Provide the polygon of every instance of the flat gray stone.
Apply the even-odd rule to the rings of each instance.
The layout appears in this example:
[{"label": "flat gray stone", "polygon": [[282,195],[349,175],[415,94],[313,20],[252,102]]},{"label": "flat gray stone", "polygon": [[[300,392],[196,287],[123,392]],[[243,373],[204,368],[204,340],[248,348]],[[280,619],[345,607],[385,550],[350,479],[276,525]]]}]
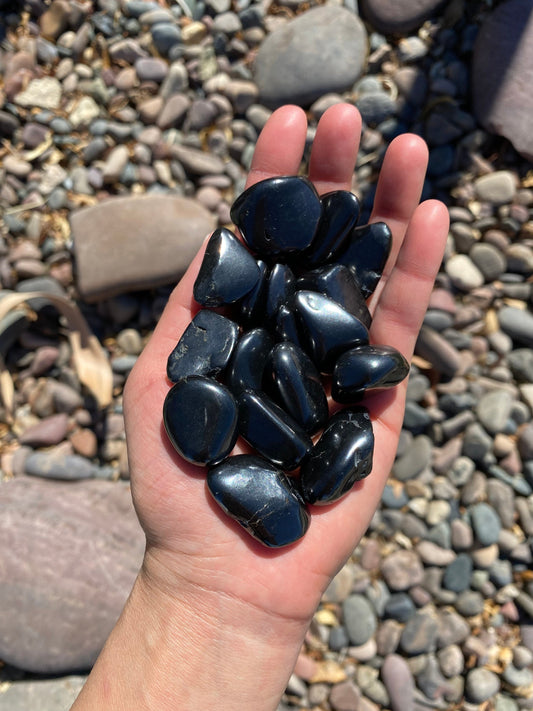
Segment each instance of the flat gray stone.
[{"label": "flat gray stone", "polygon": [[23,670],[46,674],[63,674],[91,667],[116,621],[130,591],[141,563],[144,547],[144,536],[134,512],[128,485],[103,481],[57,482],[19,477],[0,485],[0,539],[4,543],[0,573],[0,659]]},{"label": "flat gray stone", "polygon": [[66,711],[75,701],[85,682],[85,676],[70,676],[56,679],[33,681],[19,681],[0,687],[0,711]]},{"label": "flat gray stone", "polygon": [[385,659],[381,671],[382,677],[389,696],[392,711],[411,711],[414,707],[414,693],[415,683],[412,673],[406,660],[399,655],[393,654],[389,654]]},{"label": "flat gray stone", "polygon": [[517,182],[517,178],[511,171],[501,170],[481,176],[475,180],[474,186],[478,199],[498,205],[506,204],[512,201],[516,192]]},{"label": "flat gray stone", "polygon": [[465,689],[468,700],[477,703],[481,703],[489,699],[500,690],[500,682],[499,678],[495,673],[483,668],[476,668],[469,671],[467,676]]},{"label": "flat gray stone", "polygon": [[498,317],[501,329],[517,343],[533,348],[533,315],[530,311],[524,310],[511,306],[504,306],[498,313]]},{"label": "flat gray stone", "polygon": [[355,594],[348,597],[343,604],[343,620],[351,643],[357,647],[367,642],[375,632],[377,625],[376,615],[369,601],[363,595]]},{"label": "flat gray stone", "polygon": [[502,389],[496,389],[482,395],[476,407],[476,414],[480,422],[487,431],[493,435],[504,431],[511,414],[512,408],[515,401],[511,393]]},{"label": "flat gray stone", "polygon": [[360,11],[362,16],[378,31],[385,34],[405,33],[415,29],[445,4],[445,0],[403,0],[399,2],[395,0],[359,0]]},{"label": "flat gray stone", "polygon": [[307,107],[322,95],[332,92],[341,92],[350,88],[363,71],[367,53],[367,38],[364,26],[358,16],[345,8],[333,6],[323,6],[309,10],[267,36],[260,48],[255,61],[254,70],[261,103],[273,109],[285,103],[292,103]]},{"label": "flat gray stone", "polygon": [[529,89],[529,80],[533,59],[533,25],[531,21],[531,0],[511,0],[499,4],[481,27],[477,37],[473,58],[471,81],[474,113],[482,126],[489,131],[505,137],[510,141],[518,152],[528,160],[533,160],[533,134],[531,130],[531,116],[533,112],[533,94]]},{"label": "flat gray stone", "polygon": [[70,216],[77,277],[77,286],[82,299],[93,302],[126,292],[147,289],[176,282],[183,274],[205,238],[215,227],[215,218],[195,200],[179,196],[150,195],[115,198],[94,206],[73,212]]}]

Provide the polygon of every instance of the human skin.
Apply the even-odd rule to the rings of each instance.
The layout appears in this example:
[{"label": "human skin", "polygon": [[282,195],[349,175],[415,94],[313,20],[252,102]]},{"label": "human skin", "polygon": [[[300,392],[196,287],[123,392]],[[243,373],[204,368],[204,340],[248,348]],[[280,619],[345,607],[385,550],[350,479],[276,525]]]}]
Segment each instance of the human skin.
[{"label": "human skin", "polygon": [[[154,333],[129,376],[123,396],[133,501],[147,540],[143,565],[123,612],[72,710],[208,711],[275,711],[284,691],[309,624],[327,585],[342,567],[364,533],[376,509],[395,457],[404,412],[406,383],[364,399],[371,415],[375,439],[373,472],[336,504],[311,508],[311,526],[303,538],[289,547],[271,551],[255,541],[219,509],[206,488],[205,470],[183,461],[168,442],[162,423],[162,406],[170,385],[166,378],[166,359],[197,309],[191,291],[202,259],[202,249],[173,293]],[[427,162],[427,148],[421,138],[407,134],[392,140],[383,162],[370,221],[386,221],[394,235],[391,254],[369,307],[374,317],[369,336],[372,343],[392,345],[410,360],[444,249],[448,228],[448,213],[442,202],[431,200],[419,204]],[[360,115],[353,105],[339,104],[328,109],[319,121],[309,160],[309,176],[320,194],[333,190],[350,189],[361,129]],[[300,168],[308,124],[303,110],[287,105],[273,113],[258,139],[247,185],[272,176],[296,174]]]}]

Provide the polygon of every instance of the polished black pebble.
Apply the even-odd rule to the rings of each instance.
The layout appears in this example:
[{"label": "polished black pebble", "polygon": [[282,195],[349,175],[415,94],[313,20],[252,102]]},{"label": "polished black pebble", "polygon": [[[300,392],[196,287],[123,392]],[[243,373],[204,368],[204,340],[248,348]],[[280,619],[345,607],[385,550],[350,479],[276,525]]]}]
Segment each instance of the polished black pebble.
[{"label": "polished black pebble", "polygon": [[299,346],[301,345],[301,338],[294,312],[294,310],[287,305],[282,305],[277,312],[275,327],[275,334],[279,340],[291,342]]},{"label": "polished black pebble", "polygon": [[292,481],[281,471],[261,457],[250,455],[238,455],[229,458],[208,471],[207,484],[210,493],[226,514],[236,521],[255,539],[267,547],[283,547],[295,542],[304,535],[309,525],[309,516],[302,498]]},{"label": "polished black pebble", "polygon": [[306,290],[317,291],[331,298],[362,322],[368,329],[371,324],[371,317],[364,297],[350,268],[344,265],[328,264],[319,267],[303,274],[297,281],[296,290]]},{"label": "polished black pebble", "polygon": [[295,292],[296,279],[290,267],[285,264],[279,263],[273,266],[269,274],[267,281],[264,316],[268,325],[275,324],[277,313],[281,306],[288,303]]},{"label": "polished black pebble", "polygon": [[303,290],[296,292],[293,303],[293,307],[302,337],[302,342],[307,346],[303,349],[308,353],[319,370],[324,373],[331,373],[335,362],[341,353],[363,343],[368,343],[368,330],[361,321],[347,311],[335,301],[317,292]]},{"label": "polished black pebble", "polygon": [[243,438],[272,463],[286,470],[292,470],[298,467],[302,460],[312,448],[312,442],[309,436],[301,426],[289,415],[266,395],[246,389],[238,398],[238,406],[239,410],[238,421],[239,432]]},{"label": "polished black pebble", "polygon": [[215,375],[219,373],[226,367],[238,338],[239,329],[237,324],[225,317],[214,312],[206,310],[200,310],[187,328],[168,358],[167,365],[167,376],[172,382],[176,382],[182,378],[191,375]]},{"label": "polished black pebble", "polygon": [[193,287],[193,295],[197,303],[212,308],[236,302],[253,289],[259,280],[260,271],[256,261],[245,247],[230,230],[223,228],[215,230],[208,241],[201,266]]},{"label": "polished black pebble", "polygon": [[228,387],[236,396],[241,394],[245,389],[262,390],[262,384],[264,368],[274,343],[269,333],[263,328],[257,328],[244,333],[237,343],[226,373],[226,383]]},{"label": "polished black pebble", "polygon": [[319,372],[310,359],[302,350],[292,343],[284,342],[276,345],[272,350],[267,361],[264,374],[265,388],[269,395],[305,429],[311,435],[315,433],[325,425],[329,416],[327,398],[321,381]]},{"label": "polished black pebble", "polygon": [[349,491],[355,482],[364,478],[370,473],[372,466],[374,439],[371,420],[365,407],[355,407],[350,409],[340,411],[334,415],[309,456],[302,465],[300,473],[300,486],[305,500],[311,504],[324,505],[336,501]]},{"label": "polished black pebble", "polygon": [[309,265],[320,265],[331,259],[334,253],[340,249],[350,231],[356,226],[360,211],[360,205],[356,196],[349,191],[337,190],[321,196],[323,211],[318,228],[312,243],[303,256]]},{"label": "polished black pebble", "polygon": [[343,247],[333,256],[333,260],[338,263],[344,264],[352,269],[363,295],[366,299],[373,293],[382,274],[385,264],[390,253],[392,242],[392,235],[388,226],[383,222],[377,222],[355,228],[346,240]]},{"label": "polished black pebble", "polygon": [[257,259],[256,263],[259,270],[259,277],[256,284],[238,303],[236,307],[237,313],[234,317],[246,326],[251,326],[262,323],[264,318],[265,301],[269,271],[268,267],[265,262]]},{"label": "polished black pebble", "polygon": [[236,400],[227,388],[213,379],[202,376],[191,376],[181,380],[170,389],[166,397],[163,408],[163,420],[166,431],[171,442],[180,455],[190,462],[201,465],[210,465],[218,463],[228,456],[235,444],[238,434],[237,428],[238,412]]},{"label": "polished black pebble", "polygon": [[409,374],[409,363],[399,351],[389,346],[363,345],[350,350],[342,354],[337,361],[334,368],[332,382],[332,398],[341,403],[348,403],[360,400],[365,392],[393,387],[402,381]]},{"label": "polished black pebble", "polygon": [[317,229],[322,213],[322,203],[312,183],[304,177],[288,176],[268,179],[257,183],[246,190],[233,203],[230,214],[232,221],[236,224],[249,247],[262,258],[275,261],[279,258],[282,261],[310,246]]}]

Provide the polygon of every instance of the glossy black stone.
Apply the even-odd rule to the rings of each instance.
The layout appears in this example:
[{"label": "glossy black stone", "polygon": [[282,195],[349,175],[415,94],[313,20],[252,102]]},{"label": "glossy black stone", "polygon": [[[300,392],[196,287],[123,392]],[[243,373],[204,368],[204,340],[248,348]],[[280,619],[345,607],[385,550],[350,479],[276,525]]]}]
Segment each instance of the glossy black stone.
[{"label": "glossy black stone", "polygon": [[310,359],[302,350],[292,343],[278,343],[272,350],[266,364],[264,377],[265,389],[272,398],[302,426],[306,432],[312,435],[322,428],[327,421],[329,413],[326,394],[322,385],[319,372]]},{"label": "glossy black stone", "polygon": [[237,396],[247,389],[262,390],[263,374],[268,357],[274,345],[273,340],[268,332],[262,328],[257,328],[244,333],[239,340],[236,346],[226,374],[226,383],[230,390]]},{"label": "glossy black stone", "polygon": [[343,353],[336,362],[333,373],[332,384],[332,396],[337,402],[348,403],[360,400],[366,391],[384,389],[396,386],[409,374],[409,364],[402,354],[391,346],[362,345]]},{"label": "glossy black stone", "polygon": [[312,442],[309,436],[301,426],[280,407],[267,396],[254,391],[246,390],[238,398],[239,413],[238,418],[239,432],[246,441],[271,462],[285,470],[292,470],[298,467],[302,460],[312,448]]},{"label": "glossy black stone", "polygon": [[211,465],[222,461],[233,450],[238,434],[237,429],[238,411],[235,399],[231,393],[225,386],[210,378],[202,376],[192,376],[182,379],[169,390],[163,406],[163,419],[166,431],[171,442],[180,455],[190,462],[201,465]]},{"label": "glossy black stone", "polygon": [[261,457],[250,455],[237,455],[210,469],[207,476],[207,486],[213,497],[227,515],[238,522],[252,537],[267,547],[280,547],[289,545],[302,537],[309,527],[309,516],[302,498],[292,481],[281,471]]},{"label": "glossy black stone", "polygon": [[193,295],[198,304],[212,308],[236,302],[253,289],[259,280],[260,271],[256,261],[245,247],[230,230],[223,228],[215,230],[208,241],[200,269],[193,288]]},{"label": "glossy black stone", "polygon": [[176,382],[182,378],[191,375],[215,375],[219,373],[226,367],[238,338],[239,329],[236,323],[225,317],[214,312],[206,310],[200,310],[187,328],[169,356],[167,363],[167,376],[172,382]]},{"label": "glossy black stone", "polygon": [[264,316],[268,325],[275,324],[277,313],[281,306],[288,303],[295,292],[296,279],[290,267],[285,264],[279,263],[273,266],[269,274],[267,281]]},{"label": "glossy black stone", "polygon": [[256,285],[239,302],[237,306],[238,312],[235,317],[240,320],[243,325],[248,326],[259,324],[263,322],[264,316],[265,302],[267,285],[269,270],[265,262],[257,259],[256,263],[259,270],[259,277]]},{"label": "glossy black stone", "polygon": [[304,350],[308,353],[319,370],[324,373],[331,373],[335,362],[341,353],[363,343],[368,343],[368,331],[362,322],[330,298],[316,292],[303,290],[296,292],[293,303],[293,307],[305,347]]},{"label": "glossy black stone", "polygon": [[297,322],[293,309],[286,305],[282,305],[277,312],[275,328],[275,333],[279,340],[291,342],[299,346],[301,345],[301,340]]},{"label": "glossy black stone", "polygon": [[306,290],[317,291],[327,296],[337,302],[369,328],[372,320],[364,297],[351,269],[344,265],[331,264],[319,267],[303,274],[297,281],[296,290]]},{"label": "glossy black stone", "polygon": [[313,184],[305,178],[297,176],[270,178],[257,183],[246,190],[236,199],[231,209],[231,219],[238,227],[245,241],[251,250],[266,260],[282,261],[310,246],[317,229],[322,213],[322,205]]},{"label": "glossy black stone", "polygon": [[300,473],[300,486],[305,500],[311,504],[324,505],[336,501],[348,492],[356,481],[363,479],[370,473],[372,466],[374,439],[371,420],[365,407],[355,407],[335,413],[309,456],[302,465]]},{"label": "glossy black stone", "polygon": [[341,247],[350,231],[356,226],[360,211],[360,205],[356,196],[349,191],[337,190],[321,196],[323,211],[316,234],[310,247],[305,252],[304,257],[309,265],[319,265],[328,261]]},{"label": "glossy black stone", "polygon": [[377,222],[355,228],[346,240],[343,246],[333,257],[335,262],[346,265],[351,268],[355,275],[356,279],[365,298],[367,298],[373,293],[382,274],[385,264],[390,253],[392,242],[392,235],[388,226],[382,222]]}]

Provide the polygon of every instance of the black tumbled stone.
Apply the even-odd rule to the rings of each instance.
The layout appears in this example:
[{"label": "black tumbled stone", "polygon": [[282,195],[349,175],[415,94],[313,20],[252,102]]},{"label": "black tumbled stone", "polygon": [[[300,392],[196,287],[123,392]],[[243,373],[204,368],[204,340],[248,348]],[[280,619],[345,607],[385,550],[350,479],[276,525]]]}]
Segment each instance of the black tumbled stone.
[{"label": "black tumbled stone", "polygon": [[349,191],[339,190],[322,195],[320,199],[323,207],[323,211],[318,228],[312,243],[303,256],[309,265],[320,265],[330,260],[335,253],[340,249],[351,230],[356,226],[360,211],[360,205],[356,196]]},{"label": "black tumbled stone", "polygon": [[355,407],[350,409],[340,411],[333,416],[311,453],[302,464],[300,475],[300,486],[305,500],[311,504],[324,505],[336,501],[348,492],[356,481],[363,479],[370,473],[372,466],[374,439],[371,420],[365,407]]},{"label": "black tumbled stone", "polygon": [[295,542],[304,535],[309,525],[309,517],[303,501],[298,491],[290,479],[281,471],[261,457],[250,455],[237,455],[208,470],[207,485],[210,493],[226,514],[236,521],[255,539],[267,547],[283,547]]},{"label": "black tumbled stone", "polygon": [[296,283],[296,289],[316,291],[325,295],[337,302],[369,328],[372,320],[364,297],[359,287],[354,274],[350,268],[344,265],[328,264],[309,271],[300,276]]},{"label": "black tumbled stone", "polygon": [[327,421],[329,413],[326,394],[322,385],[319,372],[310,359],[302,350],[292,343],[284,342],[276,345],[272,350],[267,361],[264,378],[265,388],[275,401],[299,423],[309,434],[313,434],[322,428]]},{"label": "black tumbled stone", "polygon": [[265,302],[269,270],[265,262],[257,259],[256,263],[259,270],[259,277],[257,282],[250,292],[249,292],[238,302],[237,309],[238,313],[235,316],[244,326],[259,325],[263,322],[264,316]]},{"label": "black tumbled stone", "polygon": [[261,454],[275,465],[287,470],[295,469],[312,448],[312,442],[309,436],[298,423],[266,395],[246,389],[238,398],[238,426],[240,435]]},{"label": "black tumbled stone", "polygon": [[382,222],[378,222],[354,228],[342,247],[332,258],[337,263],[344,264],[352,269],[363,295],[366,299],[373,293],[382,274],[385,264],[390,253],[392,242],[392,235],[388,226]]},{"label": "black tumbled stone", "polygon": [[268,331],[262,328],[257,328],[244,333],[237,343],[226,373],[226,383],[230,390],[237,396],[247,389],[262,390],[262,384],[264,368],[274,343]]},{"label": "black tumbled stone", "polygon": [[409,364],[402,354],[391,346],[362,345],[343,353],[336,362],[333,372],[332,383],[332,398],[341,403],[348,403],[360,400],[365,392],[389,388],[395,386],[403,380],[409,373]]},{"label": "black tumbled stone", "polygon": [[198,304],[213,308],[236,302],[252,290],[258,282],[260,275],[260,271],[256,261],[245,247],[230,230],[223,228],[215,230],[208,241],[201,266],[193,288],[193,295]]},{"label": "black tumbled stone", "polygon": [[217,375],[226,367],[238,338],[239,329],[236,323],[225,317],[214,312],[206,310],[200,310],[187,328],[169,356],[167,363],[167,376],[172,382],[176,382],[182,378],[191,375]]},{"label": "black tumbled stone", "polygon": [[163,418],[166,431],[171,442],[180,455],[190,462],[202,465],[211,465],[222,461],[233,450],[238,434],[237,429],[238,411],[235,399],[229,390],[223,385],[210,378],[202,376],[192,376],[182,379],[169,390],[163,406]]},{"label": "black tumbled stone", "polygon": [[293,302],[293,307],[302,337],[302,342],[305,346],[304,350],[308,353],[319,370],[324,373],[331,373],[335,362],[341,353],[358,345],[368,342],[368,331],[362,322],[333,300],[317,292],[301,290],[296,293]]},{"label": "black tumbled stone", "polygon": [[266,289],[264,317],[269,325],[275,324],[277,313],[280,307],[289,302],[295,291],[296,279],[291,269],[285,264],[278,263],[273,266],[268,276]]},{"label": "black tumbled stone", "polygon": [[297,176],[287,176],[268,179],[257,183],[246,190],[235,201],[231,209],[231,218],[238,228],[249,247],[262,258],[275,261],[279,260],[283,261],[309,247],[317,229],[322,213],[322,205],[313,184],[305,178]]}]

